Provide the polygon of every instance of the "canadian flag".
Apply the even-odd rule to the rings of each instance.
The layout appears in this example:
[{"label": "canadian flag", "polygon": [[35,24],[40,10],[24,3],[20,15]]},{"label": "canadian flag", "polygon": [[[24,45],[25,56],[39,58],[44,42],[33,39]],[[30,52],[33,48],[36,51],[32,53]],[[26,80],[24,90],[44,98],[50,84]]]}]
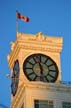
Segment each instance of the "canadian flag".
[{"label": "canadian flag", "polygon": [[20,13],[17,11],[17,18],[22,20],[26,22],[29,22],[29,18],[25,16],[24,16]]}]

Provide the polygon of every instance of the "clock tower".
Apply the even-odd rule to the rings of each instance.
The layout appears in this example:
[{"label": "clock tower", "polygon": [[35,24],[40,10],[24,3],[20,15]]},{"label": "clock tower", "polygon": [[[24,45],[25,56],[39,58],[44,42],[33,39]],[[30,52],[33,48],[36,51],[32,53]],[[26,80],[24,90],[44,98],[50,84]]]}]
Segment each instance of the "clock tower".
[{"label": "clock tower", "polygon": [[[17,37],[15,42],[11,42],[11,51],[9,55],[8,56],[8,63],[11,70],[11,107],[14,108],[62,108],[61,106],[61,102],[58,101],[58,99],[65,99],[60,97],[63,95],[59,93],[63,90],[63,86],[62,87],[60,83],[61,81],[61,69],[60,58],[60,54],[62,50],[63,37],[57,37],[45,36],[40,32],[35,35],[31,34],[29,34],[17,33]],[[58,106],[59,104],[59,107],[55,107]],[[65,91],[66,89],[66,88],[64,89]]]}]

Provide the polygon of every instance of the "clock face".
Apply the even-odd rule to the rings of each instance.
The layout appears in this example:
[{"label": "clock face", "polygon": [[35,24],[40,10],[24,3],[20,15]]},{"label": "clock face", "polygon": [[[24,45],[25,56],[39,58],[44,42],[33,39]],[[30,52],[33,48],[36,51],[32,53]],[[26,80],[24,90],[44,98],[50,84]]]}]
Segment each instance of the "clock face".
[{"label": "clock face", "polygon": [[23,65],[23,71],[28,79],[28,80],[32,81],[36,81],[51,82],[55,82],[57,80],[58,74],[58,68],[55,62],[48,56],[41,54],[34,54],[32,55],[31,55],[28,57],[27,58],[24,62]]},{"label": "clock face", "polygon": [[19,61],[17,59],[14,63],[13,71],[12,75],[11,88],[11,92],[14,97],[17,91],[19,80]]}]

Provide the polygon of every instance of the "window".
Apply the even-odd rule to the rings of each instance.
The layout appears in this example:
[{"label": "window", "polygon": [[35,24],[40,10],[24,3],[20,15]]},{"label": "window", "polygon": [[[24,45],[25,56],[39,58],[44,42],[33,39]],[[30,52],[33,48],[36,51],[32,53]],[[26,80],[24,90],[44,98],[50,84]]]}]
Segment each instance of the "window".
[{"label": "window", "polygon": [[34,105],[35,107],[33,108],[53,108],[53,101],[40,100],[36,100],[34,101]]},{"label": "window", "polygon": [[62,102],[62,108],[71,108],[71,103],[69,102]]}]

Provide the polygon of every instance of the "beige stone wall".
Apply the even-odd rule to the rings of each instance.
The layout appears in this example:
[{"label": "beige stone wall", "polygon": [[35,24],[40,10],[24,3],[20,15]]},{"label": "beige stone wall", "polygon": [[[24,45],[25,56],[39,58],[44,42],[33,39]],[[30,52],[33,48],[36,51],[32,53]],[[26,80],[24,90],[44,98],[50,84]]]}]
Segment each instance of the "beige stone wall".
[{"label": "beige stone wall", "polygon": [[[47,90],[35,90],[37,89],[33,90],[32,88],[30,89],[26,88],[26,89],[23,94],[22,93],[21,99],[17,99],[18,94],[20,87],[22,84],[23,83],[25,84],[29,82],[24,74],[23,69],[23,63],[26,58],[30,55],[36,53],[41,53],[47,55],[53,59],[56,63],[58,67],[59,71],[59,75],[57,80],[56,82],[62,81],[61,80],[61,67],[60,54],[62,50],[63,39],[62,37],[58,37],[44,36],[40,31],[39,33],[35,35],[31,34],[27,34],[17,33],[17,38],[15,42],[11,42],[11,51],[9,55],[8,56],[8,63],[11,70],[12,70],[14,63],[14,62],[17,58],[19,61],[20,67],[20,71],[19,84],[18,91],[15,97],[13,98],[12,99],[12,108],[21,108],[20,107],[22,104],[24,100],[25,104],[25,108],[33,108],[33,100],[36,98],[45,99],[43,98],[47,99],[49,98],[50,100],[50,96],[53,97],[54,97],[53,92],[51,93]],[[18,106],[16,107],[15,107],[16,103],[15,104],[16,100],[19,100]],[[45,92],[48,95],[44,95]],[[28,107],[28,102],[30,103]],[[28,97],[29,95],[29,99]],[[32,107],[31,105],[32,103]],[[38,82],[37,83],[38,85]]]},{"label": "beige stone wall", "polygon": [[[28,83],[24,85],[23,83],[22,89],[24,86],[25,88],[25,93],[24,90],[19,92],[22,94],[22,98],[21,95],[17,94],[17,99],[20,99],[14,102],[16,102],[16,106],[12,108],[21,108],[22,103],[24,103],[24,107],[27,108],[34,108],[34,100],[48,100],[46,101],[51,100],[52,100],[54,104],[54,108],[62,108],[62,104],[63,100],[65,102],[71,102],[71,87],[70,87],[66,85],[59,84],[49,83],[45,83],[45,84],[42,82],[38,82],[34,83],[36,82],[30,82],[32,83]],[[21,98],[18,98],[19,97]]]}]

